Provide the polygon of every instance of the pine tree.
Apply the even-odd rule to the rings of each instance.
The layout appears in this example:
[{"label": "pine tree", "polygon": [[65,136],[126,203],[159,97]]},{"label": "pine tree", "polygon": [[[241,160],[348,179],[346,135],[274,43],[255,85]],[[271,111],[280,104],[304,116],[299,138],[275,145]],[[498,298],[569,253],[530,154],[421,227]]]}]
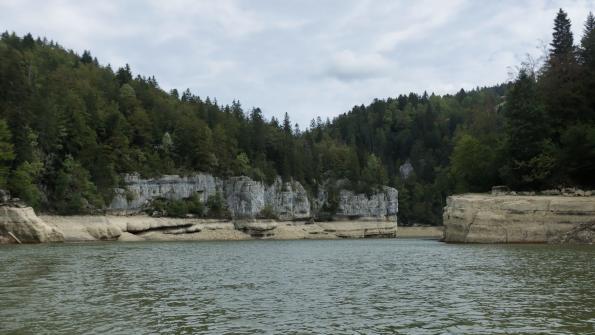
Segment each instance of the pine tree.
[{"label": "pine tree", "polygon": [[583,35],[581,42],[580,54],[582,63],[587,65],[592,68],[595,68],[595,17],[592,12],[590,12],[585,23]]},{"label": "pine tree", "polygon": [[11,133],[5,121],[0,119],[0,187],[4,187],[6,184],[6,178],[8,174],[10,165],[12,161],[15,157],[11,140]]},{"label": "pine tree", "polygon": [[542,94],[544,98],[546,110],[551,119],[555,133],[554,140],[559,143],[559,137],[565,126],[578,120],[584,117],[585,113],[585,100],[581,93],[580,83],[581,71],[577,60],[571,27],[571,23],[566,13],[561,8],[554,21],[554,27],[549,58],[544,70],[540,83]]},{"label": "pine tree", "polygon": [[574,48],[573,35],[571,29],[571,23],[568,18],[567,13],[560,9],[555,19],[554,26],[553,39],[550,45],[552,47],[550,51],[550,55],[555,57],[560,56],[565,56],[572,53]]},{"label": "pine tree", "polygon": [[119,68],[116,75],[116,79],[117,79],[120,85],[122,85],[128,83],[133,80],[132,79],[132,73],[129,64],[126,64],[124,68]]},{"label": "pine tree", "polygon": [[587,104],[586,119],[593,121],[595,121],[595,18],[592,13],[589,13],[584,29],[584,34],[581,40],[580,53],[580,57],[582,69],[582,75],[581,79],[582,83],[582,92]]},{"label": "pine tree", "polygon": [[292,133],[292,129],[290,119],[288,113],[286,112],[284,116],[283,125],[283,129],[286,134],[291,135]]},{"label": "pine tree", "polygon": [[91,55],[90,51],[85,50],[83,53],[83,54],[81,57],[81,62],[85,64],[89,64],[93,63],[93,59]]},{"label": "pine tree", "polygon": [[545,157],[540,157],[544,150],[544,146],[549,133],[548,124],[545,113],[537,87],[534,74],[530,73],[525,68],[519,72],[518,77],[508,95],[505,110],[507,121],[507,126],[506,130],[508,143],[507,152],[509,160],[503,171],[504,177],[508,184],[516,188],[529,188],[540,187],[546,178],[551,167],[544,162]]}]

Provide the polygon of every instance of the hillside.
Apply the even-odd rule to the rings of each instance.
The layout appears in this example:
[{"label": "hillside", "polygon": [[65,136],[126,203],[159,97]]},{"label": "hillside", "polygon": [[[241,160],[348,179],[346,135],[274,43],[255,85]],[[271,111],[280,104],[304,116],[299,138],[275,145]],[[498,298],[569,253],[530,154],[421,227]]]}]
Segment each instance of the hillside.
[{"label": "hillside", "polygon": [[212,98],[195,96],[190,90],[165,92],[154,77],[135,75],[128,66],[116,70],[102,64],[87,51],[80,55],[46,39],[3,33],[0,43],[0,185],[38,209],[65,214],[92,212],[103,208],[111,201],[124,173],[138,172],[145,177],[203,171],[218,176],[246,175],[272,184],[276,176],[299,181],[313,194],[324,181],[346,179],[353,190],[370,193],[380,185],[394,186],[400,190],[400,219],[402,223],[439,224],[446,196],[455,192],[486,191],[493,185],[504,184],[516,189],[542,189],[558,185],[595,187],[595,36],[595,20],[589,15],[580,45],[575,45],[564,11],[559,11],[551,50],[542,69],[523,68],[514,82],[445,96],[412,93],[359,106],[333,120],[314,119],[307,130],[299,130],[287,114],[284,120],[266,119],[259,108],[244,110],[239,101],[223,105]]}]

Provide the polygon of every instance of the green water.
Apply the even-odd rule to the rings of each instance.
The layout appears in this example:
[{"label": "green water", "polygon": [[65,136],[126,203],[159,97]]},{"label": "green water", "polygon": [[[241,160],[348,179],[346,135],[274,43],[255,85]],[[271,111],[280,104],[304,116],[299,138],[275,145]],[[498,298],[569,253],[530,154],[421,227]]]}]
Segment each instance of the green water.
[{"label": "green water", "polygon": [[531,245],[450,245],[428,240],[397,239],[392,240],[280,241],[157,243],[119,243],[7,246],[0,247],[0,334],[10,334],[313,334],[595,334],[595,247]]}]

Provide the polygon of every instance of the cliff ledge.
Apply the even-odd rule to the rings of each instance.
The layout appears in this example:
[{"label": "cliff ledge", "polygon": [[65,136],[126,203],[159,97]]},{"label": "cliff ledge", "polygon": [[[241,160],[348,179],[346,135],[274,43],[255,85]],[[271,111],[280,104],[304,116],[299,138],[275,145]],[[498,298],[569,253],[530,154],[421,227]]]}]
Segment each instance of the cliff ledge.
[{"label": "cliff ledge", "polygon": [[595,196],[540,196],[485,194],[462,194],[448,197],[446,206],[443,214],[445,242],[472,243],[593,243],[595,239]]}]

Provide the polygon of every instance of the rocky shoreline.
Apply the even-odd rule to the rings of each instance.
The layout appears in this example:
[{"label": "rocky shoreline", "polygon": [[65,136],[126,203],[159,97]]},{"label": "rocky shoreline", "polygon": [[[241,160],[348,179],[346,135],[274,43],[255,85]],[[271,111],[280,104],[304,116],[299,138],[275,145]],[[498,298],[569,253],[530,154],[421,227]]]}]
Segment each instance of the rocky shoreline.
[{"label": "rocky shoreline", "polygon": [[42,216],[41,218],[51,226],[55,227],[63,233],[65,242],[77,242],[107,240],[130,241],[170,241],[213,240],[284,239],[326,239],[347,238],[394,237],[396,233],[396,222],[386,221],[321,222],[317,223],[311,223],[306,221],[282,222],[271,220],[240,220],[236,221],[196,219],[155,218],[140,215],[140,216],[67,217],[55,216]]},{"label": "rocky shoreline", "polygon": [[397,234],[397,223],[393,220],[363,220],[323,222],[260,220],[251,219],[245,220],[227,220],[183,218],[157,218],[144,215],[122,216],[113,215],[99,216],[76,216],[36,215],[31,207],[16,207],[2,206],[3,220],[0,224],[0,243],[88,242],[101,241],[183,241],[273,239],[281,240],[300,239],[378,238],[394,238]]},{"label": "rocky shoreline", "polygon": [[576,243],[591,244],[595,242],[595,196],[590,192],[561,192],[554,195],[521,195],[508,192],[494,192],[490,194],[467,194],[451,196],[447,199],[447,204],[444,210],[444,241],[456,243]]},{"label": "rocky shoreline", "polygon": [[[168,175],[150,179],[143,179],[137,174],[125,175],[123,187],[114,190],[116,195],[110,205],[97,215],[73,216],[63,216],[44,214],[37,216],[33,210],[6,194],[0,205],[4,211],[0,216],[0,243],[78,242],[112,240],[130,241],[147,240],[232,240],[255,239],[314,239],[395,237],[397,228],[398,190],[385,186],[379,187],[371,194],[356,193],[348,189],[348,181],[321,184],[316,192],[309,192],[297,181],[283,181],[279,177],[271,185],[243,176],[220,178],[204,173],[196,173],[188,176]],[[182,204],[190,199],[205,208],[199,213],[169,213],[168,209],[156,210],[155,201]],[[218,213],[213,211],[213,198],[219,209]],[[226,219],[206,219],[205,217],[222,217]]]}]

